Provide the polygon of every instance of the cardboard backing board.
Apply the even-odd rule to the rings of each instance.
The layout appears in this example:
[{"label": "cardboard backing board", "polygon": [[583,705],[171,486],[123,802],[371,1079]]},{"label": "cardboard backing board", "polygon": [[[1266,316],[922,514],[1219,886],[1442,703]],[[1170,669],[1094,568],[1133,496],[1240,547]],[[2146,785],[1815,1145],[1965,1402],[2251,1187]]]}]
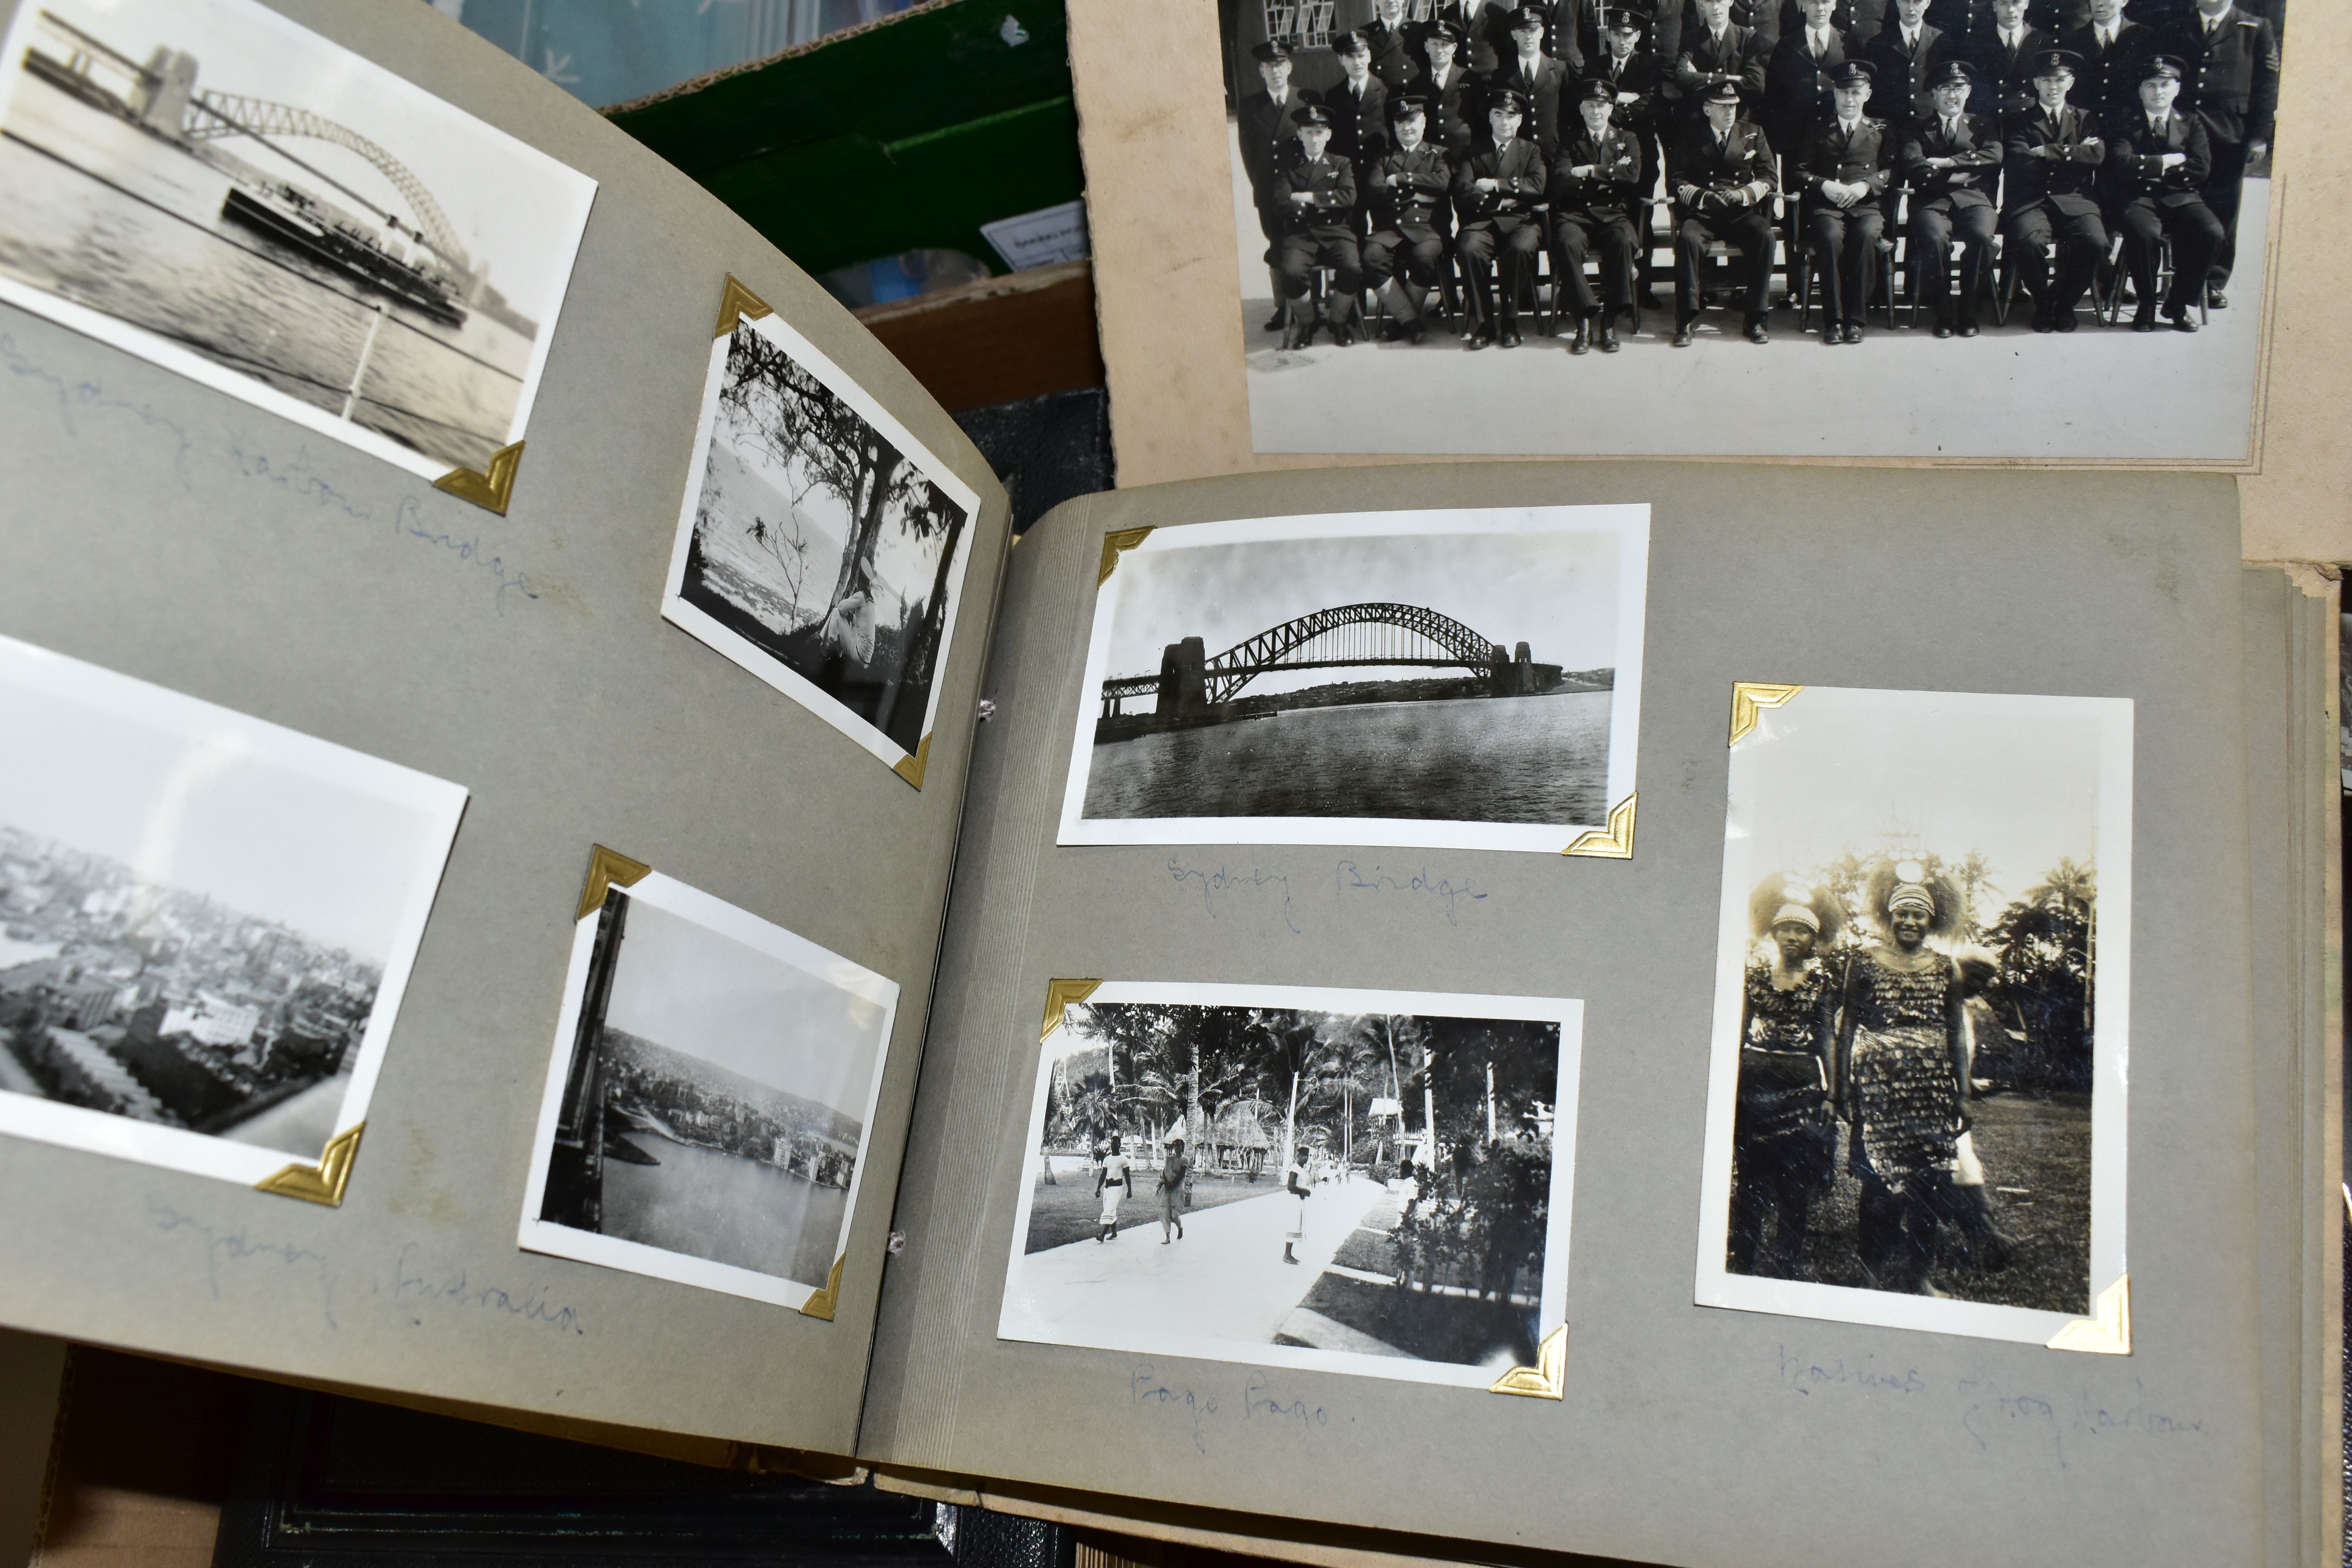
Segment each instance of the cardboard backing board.
[{"label": "cardboard backing board", "polygon": [[[1675,1563],[1872,1559],[1890,1540],[1925,1542],[1956,1562],[2237,1561],[2260,1551],[2261,1426],[2253,1169],[2211,1152],[2243,1146],[2256,1121],[2242,939],[2200,911],[2245,907],[2248,891],[2234,493],[2227,477],[1952,473],[1629,465],[1433,466],[1224,479],[1086,499],[1040,522],[1017,553],[989,690],[999,714],[982,734],[932,1038],[898,1214],[910,1247],[893,1261],[860,1455],[868,1463],[1284,1519]],[[2134,846],[2136,900],[2129,1247],[2139,1331],[2126,1358],[1694,1307],[1690,1284],[1730,685],[1747,679],[2131,697],[2140,751]],[[1324,984],[1553,992],[1586,1003],[1566,1396],[1559,1404],[1351,1376],[1242,1366],[1001,1342],[994,1334],[1015,1203],[1036,1162],[1023,1140],[1040,1004],[1055,976],[1269,984],[1305,973]],[[1458,926],[1412,902],[1351,906],[1331,889],[1336,858],[1375,852],[1279,847],[1067,847],[1052,842],[1072,725],[1094,715],[1079,680],[1104,535],[1110,531],[1295,510],[1646,500],[1653,509],[1639,837],[1630,863],[1430,852],[1428,870],[1490,892]],[[1823,1476],[1856,1482],[1894,1455],[1941,1484],[1886,1487],[1869,1510],[1814,1508]],[[1226,870],[1236,894],[1211,910],[1185,870]],[[1328,1414],[1328,1425],[1255,1419],[1268,1399]],[[1429,1487],[1431,1455],[1478,1476],[1476,1486]],[[1953,509],[1997,521],[1956,531],[1926,520]],[[2131,1407],[2133,1434],[2088,1435]],[[1989,1531],[1977,1499],[1998,1494],[2002,1525]],[[1720,1507],[1680,1507],[1700,1478]]]},{"label": "cardboard backing board", "polygon": [[[1253,452],[1233,258],[1234,238],[1222,76],[1219,7],[1200,0],[1140,11],[1118,0],[1071,0],[1069,27],[1090,209],[1103,353],[1115,406],[1114,433],[1120,482],[1132,486],[1233,473],[1415,460],[1363,456],[1272,455]],[[2337,414],[2352,350],[2352,259],[2339,241],[2337,217],[2352,201],[2352,135],[2331,106],[2335,81],[2352,58],[2352,17],[2339,6],[2304,4],[2295,10],[2283,80],[2273,194],[2265,364],[2255,384],[2253,456],[2243,463],[2210,465],[2244,474],[2241,550],[2248,559],[2352,559],[2352,489],[2345,479],[2352,436]],[[1605,395],[1607,363],[1574,379],[1580,395]],[[1778,331],[1769,353],[1806,353],[1808,345]],[[2140,395],[2193,395],[2155,385]],[[1525,354],[1559,351],[1537,338]]]},{"label": "cardboard backing board", "polygon": [[[501,517],[49,322],[0,310],[0,487],[9,497],[0,632],[464,784],[472,796],[408,989],[343,1203],[338,1209],[14,1140],[0,1141],[0,1322],[267,1373],[802,1449],[849,1450],[966,770],[972,709],[1008,532],[1003,493],[958,427],[847,313],[715,198],[547,81],[425,5],[286,5],[286,15],[593,175],[600,184],[508,512]],[[515,1249],[525,1167],[591,847],[604,843],[893,978],[903,989],[834,1321]],[[720,296],[731,272],[793,323],[982,498],[925,786],[917,791],[822,721],[660,619],[661,595]]]}]

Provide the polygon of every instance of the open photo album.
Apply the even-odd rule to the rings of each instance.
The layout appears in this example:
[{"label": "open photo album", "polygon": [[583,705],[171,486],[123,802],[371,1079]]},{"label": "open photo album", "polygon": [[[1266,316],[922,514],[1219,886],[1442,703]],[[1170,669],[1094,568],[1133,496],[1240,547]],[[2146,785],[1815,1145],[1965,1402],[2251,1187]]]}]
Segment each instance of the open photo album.
[{"label": "open photo album", "polygon": [[32,1],[5,18],[0,153],[49,183],[0,184],[0,1324],[626,1445],[635,1441],[1295,1561],[1888,1562],[2207,1564],[2306,1562],[2336,1527],[2341,1052],[2329,984],[2337,669],[2333,578],[2241,563],[2235,482],[2220,475],[1545,462],[1297,469],[1085,495],[1014,536],[1003,488],[950,418],[846,311],[700,187],[429,7],[223,0],[184,8]]}]

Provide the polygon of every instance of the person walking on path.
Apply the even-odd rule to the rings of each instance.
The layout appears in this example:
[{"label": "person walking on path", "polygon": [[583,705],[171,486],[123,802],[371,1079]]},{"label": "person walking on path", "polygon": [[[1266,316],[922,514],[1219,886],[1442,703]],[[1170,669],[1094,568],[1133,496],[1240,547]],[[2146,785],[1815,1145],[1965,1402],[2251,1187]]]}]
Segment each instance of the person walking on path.
[{"label": "person walking on path", "polygon": [[1120,1152],[1120,1137],[1114,1133],[1109,1140],[1109,1152],[1098,1170],[1097,1192],[1101,1201],[1098,1242],[1117,1238],[1120,1207],[1129,1184],[1131,1163]]},{"label": "person walking on path", "polygon": [[1158,1187],[1162,1211],[1163,1246],[1170,1243],[1170,1230],[1172,1226],[1175,1239],[1183,1237],[1181,1213],[1189,1169],[1181,1136],[1169,1139],[1169,1148],[1160,1173]]},{"label": "person walking on path", "polygon": [[[1307,1180],[1308,1150],[1303,1144],[1296,1149],[1294,1157],[1286,1167],[1285,1189],[1302,1203],[1311,1195]],[[1304,1210],[1303,1206],[1294,1210],[1286,1236],[1284,1262],[1296,1265],[1301,1261],[1294,1253],[1295,1246],[1302,1240],[1304,1232]]]}]

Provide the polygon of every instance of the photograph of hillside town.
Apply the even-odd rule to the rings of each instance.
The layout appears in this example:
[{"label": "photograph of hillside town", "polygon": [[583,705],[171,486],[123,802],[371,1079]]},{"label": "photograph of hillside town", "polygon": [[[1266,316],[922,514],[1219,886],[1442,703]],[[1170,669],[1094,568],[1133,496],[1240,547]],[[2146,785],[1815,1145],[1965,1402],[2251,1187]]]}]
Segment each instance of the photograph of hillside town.
[{"label": "photograph of hillside town", "polygon": [[382,980],[381,967],[313,940],[280,922],[246,914],[205,895],[145,884],[122,863],[0,823],[0,1089],[159,1124],[316,1154],[327,1134]]},{"label": "photograph of hillside town", "polygon": [[1444,1363],[1462,1371],[1438,1380],[1484,1382],[1536,1359],[1553,1223],[1554,1155],[1559,1113],[1563,1026],[1559,1019],[1402,1014],[1380,1010],[1381,994],[1365,993],[1362,1013],[1178,1001],[1187,987],[1150,987],[1171,999],[1073,1005],[1044,1048],[1042,1097],[1024,1227],[1016,1236],[1000,1332],[1005,1337],[1134,1352],[1264,1360],[1410,1376],[1404,1363]]},{"label": "photograph of hillside town", "polygon": [[[824,1287],[845,1237],[895,988],[861,970],[856,990],[836,982],[855,967],[688,888],[639,885],[628,893],[614,889],[595,915],[595,941],[572,975],[578,1006],[551,1124],[543,1121],[545,1177],[526,1237],[531,1247],[729,1289],[728,1275],[662,1266],[642,1248],[813,1288]],[[714,929],[700,905],[719,911],[730,929]],[[629,1253],[602,1247],[608,1239],[636,1245]]]}]

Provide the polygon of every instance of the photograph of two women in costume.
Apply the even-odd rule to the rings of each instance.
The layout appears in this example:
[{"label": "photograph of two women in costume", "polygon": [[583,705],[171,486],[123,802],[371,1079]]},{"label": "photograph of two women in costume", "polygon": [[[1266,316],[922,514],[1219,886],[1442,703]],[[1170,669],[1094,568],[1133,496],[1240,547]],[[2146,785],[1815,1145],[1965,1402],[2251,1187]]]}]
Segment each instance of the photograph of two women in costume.
[{"label": "photograph of two women in costume", "polygon": [[[1799,689],[1735,748],[1715,1082],[1710,1125],[1711,1263],[1727,1279],[1912,1298],[1925,1327],[1943,1302],[2082,1315],[2120,1267],[2120,1211],[2104,1215],[2101,1188],[2120,1191],[2121,998],[2094,982],[2118,979],[2122,932],[2108,915],[2127,869],[2128,756],[2113,756],[2116,728],[2128,741],[2129,704],[2090,700]],[[1822,1306],[1818,1294],[1798,1289],[1770,1310]]]}]

